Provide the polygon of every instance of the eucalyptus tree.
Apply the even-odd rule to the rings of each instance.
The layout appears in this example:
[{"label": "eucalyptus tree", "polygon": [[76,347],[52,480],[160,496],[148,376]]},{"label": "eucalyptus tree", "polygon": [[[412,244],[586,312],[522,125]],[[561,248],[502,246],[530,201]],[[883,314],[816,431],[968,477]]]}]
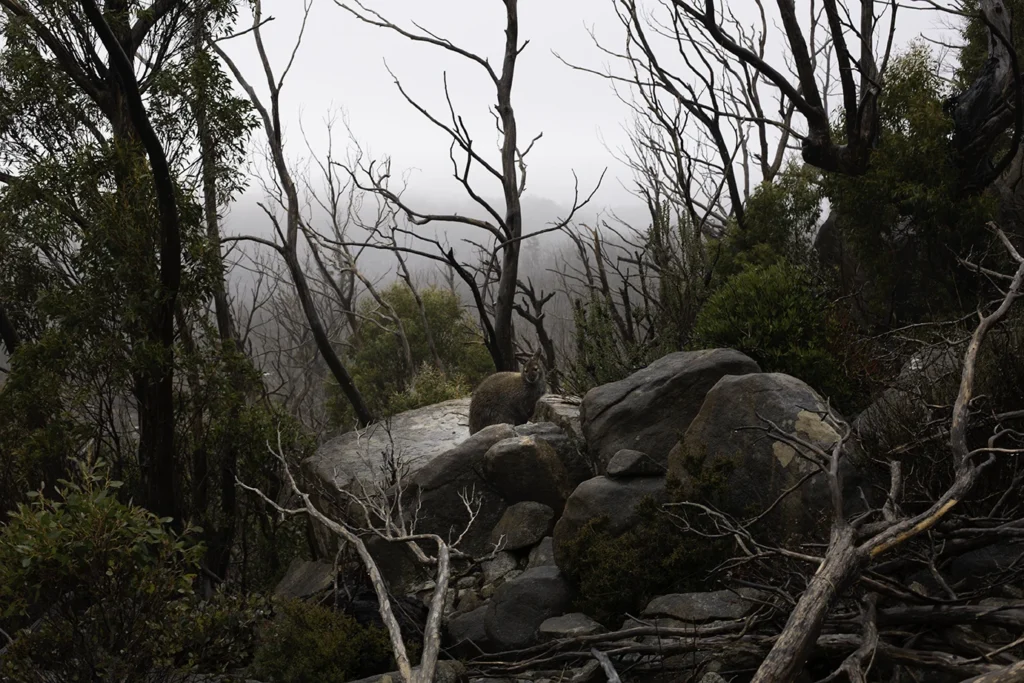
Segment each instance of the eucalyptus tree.
[{"label": "eucalyptus tree", "polygon": [[42,463],[50,481],[60,473],[61,460],[86,442],[93,454],[112,460],[118,475],[139,486],[142,501],[153,511],[181,522],[191,498],[183,490],[181,393],[186,387],[175,375],[184,353],[179,345],[191,310],[204,307],[213,293],[224,291],[219,239],[210,240],[218,209],[240,185],[235,168],[252,121],[246,103],[231,96],[229,84],[205,49],[196,50],[196,34],[222,33],[234,17],[235,0],[193,3],[182,0],[112,0],[101,7],[93,0],[1,0],[0,7],[0,245],[0,300],[6,314],[5,337],[20,340],[4,392],[3,448],[30,469]]}]

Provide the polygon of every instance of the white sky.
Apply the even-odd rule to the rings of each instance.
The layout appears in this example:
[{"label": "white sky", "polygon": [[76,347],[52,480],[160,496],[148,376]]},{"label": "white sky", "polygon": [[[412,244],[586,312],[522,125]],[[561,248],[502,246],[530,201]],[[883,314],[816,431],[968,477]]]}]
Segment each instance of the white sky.
[{"label": "white sky", "polygon": [[[326,144],[324,117],[332,109],[346,111],[354,134],[373,156],[392,155],[395,170],[415,168],[408,195],[459,200],[464,196],[451,175],[447,137],[403,100],[386,69],[384,59],[412,96],[442,118],[447,116],[442,77],[446,70],[452,98],[482,148],[495,160],[497,135],[488,108],[494,101],[494,90],[482,69],[429,44],[415,43],[384,29],[365,25],[328,0],[314,0],[306,34],[283,90],[282,107],[288,152],[296,158],[307,154],[299,127],[300,118],[314,147]],[[588,27],[610,48],[621,49],[624,38],[611,0],[520,0],[520,40],[531,40],[519,61],[513,95],[521,142],[544,133],[529,157],[528,195],[542,196],[565,206],[571,201],[574,169],[584,190],[591,188],[605,166],[609,169],[598,203],[612,207],[628,201],[629,172],[613,156],[627,143],[628,113],[605,79],[568,69],[553,54],[555,50],[569,61],[600,69],[608,61],[594,46]],[[402,26],[420,25],[490,59],[498,69],[504,40],[504,6],[501,0],[366,0],[367,4]],[[264,0],[264,15],[276,18],[263,31],[274,69],[280,72],[297,35],[302,15],[302,0]],[[902,44],[923,32],[934,37],[944,20],[932,12],[901,11],[897,43]],[[263,75],[250,35],[222,44],[255,86]],[[808,12],[809,0],[796,1],[802,16]],[[496,183],[483,192],[490,197],[499,195]],[[750,0],[738,0],[745,12],[754,6]],[[345,145],[345,132],[338,130],[338,145]],[[250,25],[250,17],[241,17],[240,28]],[[774,64],[785,66],[777,54]]]}]

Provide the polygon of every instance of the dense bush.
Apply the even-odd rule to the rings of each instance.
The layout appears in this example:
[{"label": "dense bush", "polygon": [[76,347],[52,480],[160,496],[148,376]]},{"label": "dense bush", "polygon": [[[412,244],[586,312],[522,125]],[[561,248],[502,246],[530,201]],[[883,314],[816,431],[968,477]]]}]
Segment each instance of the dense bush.
[{"label": "dense bush", "polygon": [[768,267],[751,267],[730,278],[709,300],[698,317],[692,344],[694,348],[732,347],[750,356],[767,372],[782,372],[801,379],[844,411],[864,401],[854,369],[848,367],[848,341],[836,307],[829,301],[827,289],[813,279],[806,269],[782,262]]},{"label": "dense bush", "polygon": [[926,45],[917,43],[893,60],[886,74],[886,86],[879,101],[880,123],[879,141],[867,173],[857,177],[826,173],[822,185],[859,271],[859,281],[846,283],[866,318],[881,329],[909,322],[944,320],[974,308],[978,282],[956,259],[981,248],[988,237],[984,225],[994,214],[993,198],[964,192],[959,185],[960,174],[951,145],[953,123],[944,106],[950,92],[939,72],[938,62]]},{"label": "dense bush", "polygon": [[[377,303],[369,298],[360,305],[360,317],[364,320],[353,342],[354,350],[347,362],[354,381],[372,410],[382,416],[436,402],[438,396],[449,398],[467,394],[481,379],[495,369],[474,322],[464,309],[457,295],[446,289],[428,287],[420,290],[426,318],[442,367],[434,369],[426,329],[418,305],[410,289],[403,282],[396,282],[381,292],[381,298],[392,307],[401,320],[409,342],[414,368],[407,368],[397,344],[391,322],[379,313]],[[331,413],[336,424],[347,425],[352,422],[351,407],[333,382],[331,388]],[[433,368],[425,371],[424,365]]]},{"label": "dense bush", "polygon": [[[61,481],[55,498],[36,491],[28,504],[20,504],[0,534],[0,597],[5,625],[16,637],[0,665],[4,680],[19,681],[39,680],[37,670],[52,672],[59,680],[141,680],[148,672],[173,667],[186,638],[193,576],[203,549],[190,542],[188,530],[180,535],[168,531],[163,521],[138,506],[121,503],[114,494],[120,483],[109,480],[101,464],[82,464],[74,481]],[[23,628],[39,619],[31,629]]]},{"label": "dense bush", "polygon": [[721,240],[710,247],[710,251],[717,256],[714,272],[717,281],[721,282],[751,266],[767,267],[782,263],[811,267],[814,261],[813,237],[822,212],[820,178],[817,169],[793,161],[782,170],[773,181],[761,183],[754,191],[744,206],[744,227],[733,226]]},{"label": "dense bush", "polygon": [[323,683],[340,683],[387,670],[392,660],[388,635],[378,627],[360,625],[350,616],[323,606],[290,599],[279,604],[275,617],[260,631],[260,639],[252,669],[253,675],[269,683],[304,683],[308,681]]},{"label": "dense bush", "polygon": [[638,613],[655,595],[706,588],[708,573],[724,556],[726,546],[683,532],[669,515],[650,499],[642,502],[638,510],[639,523],[634,528],[619,536],[612,536],[605,531],[608,519],[596,518],[583,527],[577,535],[566,543],[566,560],[562,568],[578,589],[575,607],[610,627],[617,628],[627,613]]}]

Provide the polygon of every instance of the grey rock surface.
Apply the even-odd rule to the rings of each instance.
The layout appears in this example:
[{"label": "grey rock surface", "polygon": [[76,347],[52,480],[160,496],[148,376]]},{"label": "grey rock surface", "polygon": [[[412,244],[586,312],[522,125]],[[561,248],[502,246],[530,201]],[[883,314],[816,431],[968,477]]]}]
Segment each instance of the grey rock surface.
[{"label": "grey rock surface", "polygon": [[556,567],[547,566],[530,569],[511,581],[506,582],[496,591],[487,608],[485,627],[488,639],[499,649],[514,649],[528,645],[537,639],[539,627],[546,619],[563,614],[569,606],[572,594],[569,584]]},{"label": "grey rock surface", "polygon": [[276,597],[303,599],[314,595],[331,587],[333,582],[334,568],[332,564],[316,561],[309,561],[297,558],[290,563],[285,575],[273,590]]},{"label": "grey rock surface", "polygon": [[492,445],[484,455],[483,470],[488,486],[494,490],[509,504],[527,501],[541,502],[560,514],[568,496],[572,491],[565,466],[552,446],[542,439],[531,436],[522,436],[502,440]]},{"label": "grey rock surface", "polygon": [[582,527],[592,520],[603,517],[607,517],[607,526],[603,529],[613,537],[621,534],[636,526],[637,520],[636,509],[642,501],[648,498],[659,504],[667,501],[666,480],[662,477],[637,477],[626,479],[614,479],[600,475],[580,484],[568,499],[563,514],[556,524],[553,533],[553,550],[556,562],[564,567],[567,543],[573,539]]},{"label": "grey rock surface", "polygon": [[624,379],[597,387],[587,392],[581,405],[581,426],[592,457],[602,474],[610,460],[620,449],[633,449],[645,452],[659,463],[666,463],[669,450],[676,444],[700,409],[706,394],[723,376],[756,373],[761,369],[752,359],[733,349],[713,349],[699,351],[670,353]]},{"label": "grey rock surface", "polygon": [[555,513],[550,506],[533,501],[523,501],[510,506],[505,512],[492,532],[491,537],[491,544],[497,544],[503,537],[505,550],[518,550],[535,545],[551,532],[555,519]]},{"label": "grey rock surface", "polygon": [[[782,373],[760,373],[724,377],[708,392],[703,405],[681,441],[670,453],[668,477],[682,484],[675,495],[682,499],[707,503],[739,519],[749,519],[776,504],[757,524],[758,532],[775,541],[827,531],[831,500],[827,482],[817,467],[788,444],[768,434],[765,419],[828,452],[840,438],[836,428],[820,416],[828,410],[825,400],[803,381]],[[866,486],[852,463],[860,456],[851,448],[842,461],[849,513],[858,512],[862,504],[858,490],[862,485],[868,495],[872,495],[872,487]],[[782,497],[789,488],[795,490]]]},{"label": "grey rock surface", "polygon": [[553,540],[551,536],[547,536],[538,543],[529,553],[527,569],[531,569],[540,566],[550,566],[555,564],[553,545]]},{"label": "grey rock surface", "polygon": [[508,551],[503,551],[497,553],[494,557],[481,563],[482,574],[484,584],[490,584],[503,577],[510,572],[516,569],[517,562],[514,556]]},{"label": "grey rock surface", "polygon": [[481,506],[477,518],[463,539],[460,549],[471,554],[482,555],[490,551],[490,531],[499,521],[508,504],[487,482],[484,472],[484,456],[493,445],[503,440],[516,437],[510,425],[499,424],[486,427],[456,446],[435,457],[411,476],[411,484],[406,491],[406,509],[413,510],[419,503],[418,531],[438,534],[445,538],[459,535],[469,522],[470,516],[460,497],[463,492],[475,491],[480,497]]},{"label": "grey rock surface", "polygon": [[715,620],[739,619],[751,613],[766,596],[754,589],[740,588],[735,591],[727,590],[664,595],[656,597],[649,602],[642,614],[646,617],[669,617],[680,621],[696,623]]},{"label": "grey rock surface", "polygon": [[[411,475],[442,454],[452,449],[468,437],[469,397],[448,401],[397,414],[391,418],[390,430],[395,452],[401,456]],[[305,463],[307,469],[323,480],[345,488],[372,481],[378,474],[382,451],[390,447],[389,436],[382,423],[375,423],[365,428],[341,434],[325,442]]]},{"label": "grey rock surface", "polygon": [[[487,637],[484,624],[488,606],[483,605],[468,612],[458,614],[449,619],[447,625],[448,634],[454,647],[464,646],[470,642],[483,649],[487,643]],[[471,645],[470,648],[462,647],[463,651],[472,650]]]},{"label": "grey rock surface", "polygon": [[581,398],[576,396],[564,396],[556,394],[546,394],[539,399],[536,405],[533,421],[538,423],[547,422],[554,423],[569,435],[577,439],[583,439],[580,418],[580,410]]},{"label": "grey rock surface", "polygon": [[615,478],[624,478],[636,476],[664,476],[666,472],[666,466],[640,451],[629,449],[621,449],[612,457],[607,466],[606,472],[607,476]]},{"label": "grey rock surface", "polygon": [[597,474],[594,470],[581,437],[571,436],[564,428],[553,422],[532,422],[514,427],[516,434],[523,436],[531,436],[544,441],[553,448],[565,467],[569,477],[570,487],[574,487],[583,481]]},{"label": "grey rock surface", "polygon": [[539,626],[539,634],[542,639],[556,639],[592,635],[607,631],[602,625],[583,613],[571,613],[547,619]]}]

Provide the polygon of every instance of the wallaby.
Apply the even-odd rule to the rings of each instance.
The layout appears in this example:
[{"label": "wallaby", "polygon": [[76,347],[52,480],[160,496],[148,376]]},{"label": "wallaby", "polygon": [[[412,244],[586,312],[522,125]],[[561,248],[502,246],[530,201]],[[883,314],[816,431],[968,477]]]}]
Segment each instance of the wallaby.
[{"label": "wallaby", "polygon": [[469,432],[473,434],[489,425],[506,423],[513,425],[525,424],[533,414],[537,400],[547,391],[545,372],[538,350],[529,360],[521,372],[497,372],[484,379],[472,394],[469,413]]}]

